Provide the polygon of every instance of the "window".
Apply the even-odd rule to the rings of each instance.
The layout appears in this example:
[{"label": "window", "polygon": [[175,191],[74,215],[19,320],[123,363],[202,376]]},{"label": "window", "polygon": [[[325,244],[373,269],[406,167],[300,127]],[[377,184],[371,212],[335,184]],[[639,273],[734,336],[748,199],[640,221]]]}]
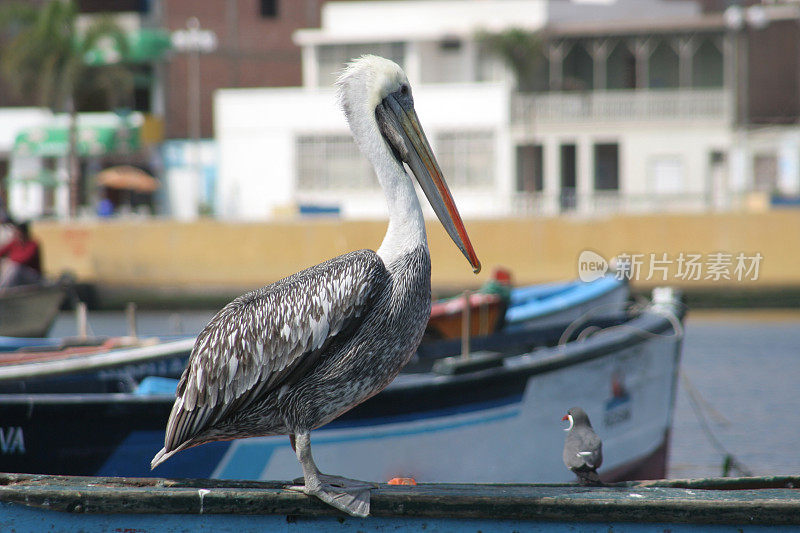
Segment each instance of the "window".
[{"label": "window", "polygon": [[350,135],[304,135],[296,138],[297,175],[298,189],[304,191],[358,189],[372,189],[378,186],[377,179],[368,161],[361,153]]},{"label": "window", "polygon": [[436,138],[436,154],[446,181],[452,186],[465,187],[475,187],[492,186],[494,179],[494,134],[490,131],[459,131],[440,133]]},{"label": "window", "polygon": [[560,200],[560,206],[562,211],[574,210],[577,204],[576,199],[577,158],[576,144],[569,143],[560,145],[560,183],[561,187]]},{"label": "window", "polygon": [[679,56],[668,42],[661,42],[655,49],[650,56],[648,69],[649,75],[649,88],[675,88],[679,86]]},{"label": "window", "polygon": [[76,2],[78,12],[82,14],[85,13],[119,13],[128,12],[149,13],[151,8],[150,2],[146,0],[116,0],[112,3],[107,0],[79,0]]},{"label": "window", "polygon": [[276,18],[278,15],[278,0],[260,0],[260,16],[263,18]]},{"label": "window", "polygon": [[575,43],[564,58],[562,65],[563,71],[563,90],[592,90],[594,83],[594,64],[591,56],[582,43]]},{"label": "window", "polygon": [[692,66],[692,83],[693,87],[722,87],[724,83],[724,62],[722,53],[715,43],[709,40],[705,40],[697,49],[693,57]]},{"label": "window", "polygon": [[619,145],[615,143],[607,144],[594,144],[594,180],[595,190],[615,191],[619,189]]},{"label": "window", "polygon": [[607,62],[607,89],[634,89],[636,86],[636,62],[635,57],[628,47],[625,42],[619,42],[608,57]]},{"label": "window", "polygon": [[447,37],[439,42],[439,46],[440,50],[447,52],[458,52],[461,48],[462,45],[461,40],[456,37]]},{"label": "window", "polygon": [[517,171],[517,191],[522,192],[541,192],[543,189],[543,149],[542,145],[521,145],[516,147]]},{"label": "window", "polygon": [[372,54],[384,57],[393,61],[404,67],[404,47],[402,43],[362,43],[360,44],[334,45],[322,45],[318,47],[318,78],[320,86],[330,86],[337,78],[339,73],[345,66],[347,62],[364,54]]}]

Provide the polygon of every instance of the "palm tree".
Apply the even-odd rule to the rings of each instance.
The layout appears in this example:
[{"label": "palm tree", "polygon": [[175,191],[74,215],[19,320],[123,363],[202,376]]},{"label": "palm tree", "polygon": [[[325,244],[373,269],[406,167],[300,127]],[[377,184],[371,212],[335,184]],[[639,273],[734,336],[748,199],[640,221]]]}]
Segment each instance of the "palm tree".
[{"label": "palm tree", "polygon": [[77,104],[83,95],[99,91],[106,95],[107,109],[115,108],[124,100],[129,100],[133,90],[133,74],[119,62],[93,67],[86,63],[87,53],[105,41],[112,41],[121,58],[128,54],[128,42],[123,31],[108,17],[98,17],[82,32],[76,26],[77,10],[72,1],[52,0],[38,7],[22,2],[5,4],[0,10],[0,29],[3,33],[5,44],[0,50],[0,72],[16,93],[33,96],[37,103],[58,112],[69,113],[69,135],[67,159],[70,206],[70,216],[76,216],[79,193],[79,165],[77,145]]},{"label": "palm tree", "polygon": [[531,91],[541,84],[541,80],[536,80],[536,75],[543,63],[541,54],[542,46],[542,39],[539,34],[520,28],[511,28],[498,32],[478,31],[476,37],[478,42],[482,44],[492,53],[501,58],[514,73],[517,81],[517,89],[522,92]]}]

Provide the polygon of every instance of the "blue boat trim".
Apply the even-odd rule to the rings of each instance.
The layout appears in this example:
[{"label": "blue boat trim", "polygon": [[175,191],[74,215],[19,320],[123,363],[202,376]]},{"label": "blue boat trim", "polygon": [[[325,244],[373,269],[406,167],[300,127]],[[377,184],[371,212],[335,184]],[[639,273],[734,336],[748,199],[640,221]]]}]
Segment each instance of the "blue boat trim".
[{"label": "blue boat trim", "polygon": [[[224,465],[215,476],[224,479],[259,479],[261,473],[267,465],[275,447],[289,445],[284,439],[264,438],[246,439],[233,443],[229,441],[211,443],[182,451],[158,467],[156,471],[151,473],[148,462],[142,462],[141,457],[151,457],[162,447],[164,436],[163,431],[140,431],[129,434],[106,460],[95,474],[102,476],[125,475],[135,477],[146,477],[155,474],[168,477],[210,478],[223,461]],[[330,444],[370,439],[393,438],[453,429],[466,426],[489,423],[518,416],[521,409],[522,395],[515,395],[499,399],[402,415],[345,421],[335,421],[315,431],[314,442],[320,444]],[[509,406],[516,406],[503,412],[420,428],[398,429],[379,434],[342,436],[330,436],[329,431],[363,427],[373,427],[409,423],[493,410]]]},{"label": "blue boat trim", "polygon": [[506,323],[512,325],[588,303],[602,296],[610,293],[624,286],[625,282],[617,279],[613,276],[607,276],[591,282],[574,281],[540,285],[512,289],[510,305],[506,313]]},{"label": "blue boat trim", "polygon": [[[285,441],[271,437],[241,440],[232,445],[229,455],[223,458],[224,466],[214,473],[214,477],[221,479],[246,479],[255,480],[260,479],[261,473],[267,466],[276,447],[289,445]],[[390,438],[399,438],[451,430],[465,427],[492,423],[517,417],[520,413],[521,405],[502,412],[429,426],[410,428],[401,428],[379,432],[336,436],[326,434],[328,430],[339,429],[326,426],[317,431],[312,438],[315,445],[336,444],[368,440],[372,441]]]},{"label": "blue boat trim", "polygon": [[486,410],[513,404],[522,404],[522,394],[517,394],[501,398],[480,402],[458,405],[425,411],[419,411],[393,416],[350,419],[336,419],[319,430],[350,428],[400,423],[455,415]]}]

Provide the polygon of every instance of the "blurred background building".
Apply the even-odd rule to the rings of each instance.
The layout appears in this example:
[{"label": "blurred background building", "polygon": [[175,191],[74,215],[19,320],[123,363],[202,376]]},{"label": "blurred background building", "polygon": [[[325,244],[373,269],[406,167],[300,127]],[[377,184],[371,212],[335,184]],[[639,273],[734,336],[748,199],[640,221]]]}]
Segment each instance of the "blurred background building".
[{"label": "blurred background building", "polygon": [[[116,2],[77,1],[77,31],[108,15],[126,33],[127,45],[120,51],[108,40],[99,42],[82,56],[89,66],[120,65],[132,74],[133,92],[113,105],[90,91],[77,100],[78,187],[70,189],[68,151],[69,121],[39,104],[35,94],[14,94],[7,79],[0,79],[0,177],[11,212],[27,218],[69,216],[71,196],[79,204],[74,216],[94,216],[99,198],[110,195],[119,213],[149,213],[189,220],[206,214],[226,219],[260,219],[321,211],[356,218],[382,217],[384,206],[370,168],[354,146],[335,102],[331,83],[348,58],[371,52],[396,60],[408,72],[423,125],[465,217],[500,216],[762,209],[799,202],[800,178],[800,4],[796,2],[744,2],[673,0],[423,0],[328,2],[321,0],[128,0]],[[156,192],[99,188],[93,177],[106,166],[135,164],[159,178],[162,187]],[[0,37],[12,41],[15,29],[6,27]]]}]

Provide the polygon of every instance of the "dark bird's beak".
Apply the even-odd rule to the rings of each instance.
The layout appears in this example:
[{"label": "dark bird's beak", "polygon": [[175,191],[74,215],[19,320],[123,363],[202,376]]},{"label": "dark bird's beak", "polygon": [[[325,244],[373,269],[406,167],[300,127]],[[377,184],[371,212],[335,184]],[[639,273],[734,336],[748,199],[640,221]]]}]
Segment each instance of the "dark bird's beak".
[{"label": "dark bird's beak", "polygon": [[381,132],[397,158],[410,167],[437,216],[456,245],[467,259],[476,274],[481,271],[481,265],[471,244],[462,220],[414,109],[409,89],[405,88],[387,96],[376,106],[376,117]]}]

